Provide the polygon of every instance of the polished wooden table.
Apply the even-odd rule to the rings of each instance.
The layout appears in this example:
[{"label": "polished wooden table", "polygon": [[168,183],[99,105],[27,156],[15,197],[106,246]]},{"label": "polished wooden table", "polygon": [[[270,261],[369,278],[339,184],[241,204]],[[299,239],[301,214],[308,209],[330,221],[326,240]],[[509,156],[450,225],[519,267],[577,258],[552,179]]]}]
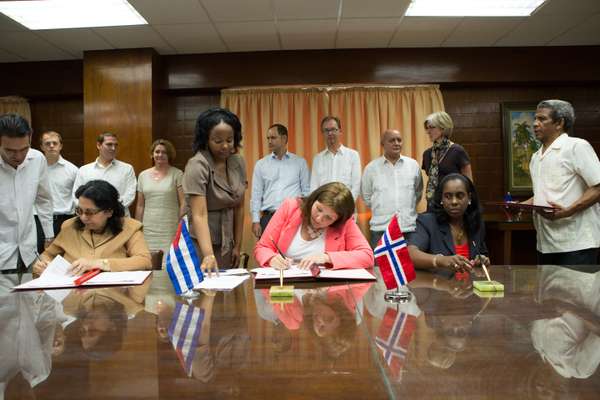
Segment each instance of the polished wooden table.
[{"label": "polished wooden table", "polygon": [[151,280],[137,287],[60,292],[53,291],[12,293],[8,290],[18,279],[13,275],[0,275],[0,386],[5,398],[76,399],[189,399],[235,398],[254,399],[382,399],[386,398],[465,399],[552,398],[599,399],[600,390],[600,266],[576,269],[548,266],[492,267],[492,277],[505,285],[504,297],[480,297],[472,292],[471,283],[428,273],[419,273],[408,289],[412,298],[403,304],[386,303],[382,283],[319,285],[297,290],[291,303],[271,304],[265,289],[255,289],[251,279],[231,292],[202,293],[194,300],[185,300],[175,296],[165,271],[155,271]]}]

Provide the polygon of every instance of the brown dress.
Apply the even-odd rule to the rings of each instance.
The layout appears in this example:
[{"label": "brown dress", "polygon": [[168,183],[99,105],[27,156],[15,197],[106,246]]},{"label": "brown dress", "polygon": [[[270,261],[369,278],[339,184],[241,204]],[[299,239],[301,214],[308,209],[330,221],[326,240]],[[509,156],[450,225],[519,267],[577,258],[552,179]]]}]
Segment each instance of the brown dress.
[{"label": "brown dress", "polygon": [[[227,171],[228,181],[216,175],[213,158],[209,150],[200,150],[187,163],[184,173],[182,185],[185,196],[188,218],[192,222],[192,216],[190,204],[190,197],[196,195],[206,197],[208,216],[208,224],[214,253],[220,268],[231,268],[231,257],[234,244],[234,210],[242,201],[247,185],[246,169],[243,158],[236,153],[227,159]],[[190,226],[190,233],[197,242],[203,239],[197,237],[192,226]],[[195,244],[200,255],[197,243]]]}]

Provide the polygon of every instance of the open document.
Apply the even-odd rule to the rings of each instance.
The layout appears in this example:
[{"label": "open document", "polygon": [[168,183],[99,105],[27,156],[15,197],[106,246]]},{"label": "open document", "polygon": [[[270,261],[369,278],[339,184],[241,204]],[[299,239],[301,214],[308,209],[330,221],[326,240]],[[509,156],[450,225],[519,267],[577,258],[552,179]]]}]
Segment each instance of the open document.
[{"label": "open document", "polygon": [[15,290],[40,289],[69,288],[81,286],[103,286],[126,285],[138,285],[143,283],[152,272],[150,271],[134,271],[112,272],[102,272],[88,280],[79,284],[75,283],[78,277],[70,275],[69,271],[70,265],[64,258],[59,255],[49,264],[40,277],[13,288]]},{"label": "open document", "polygon": [[[289,269],[284,270],[284,280],[330,280],[376,280],[376,277],[364,268],[338,269],[334,270],[321,267],[309,270],[299,269],[296,265],[292,265]],[[255,280],[275,280],[279,279],[280,274],[279,270],[269,267],[254,268],[251,272],[256,273]]]}]

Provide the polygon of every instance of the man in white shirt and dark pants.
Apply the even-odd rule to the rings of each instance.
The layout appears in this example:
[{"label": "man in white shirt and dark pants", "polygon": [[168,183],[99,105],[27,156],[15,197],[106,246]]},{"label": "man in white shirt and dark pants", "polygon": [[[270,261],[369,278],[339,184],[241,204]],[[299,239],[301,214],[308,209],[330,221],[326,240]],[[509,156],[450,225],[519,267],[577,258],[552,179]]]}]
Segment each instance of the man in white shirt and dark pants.
[{"label": "man in white shirt and dark pants", "polygon": [[75,180],[79,169],[72,163],[68,161],[61,156],[61,151],[63,147],[62,136],[57,132],[49,131],[42,134],[41,139],[41,148],[47,160],[49,181],[53,200],[53,227],[55,237],[59,233],[63,222],[74,216],[74,203],[73,196]]},{"label": "man in white shirt and dark pants", "polygon": [[361,166],[359,153],[355,150],[343,146],[340,140],[342,133],[341,124],[339,118],[332,116],[325,116],[321,123],[321,130],[325,137],[327,148],[315,156],[313,160],[310,187],[311,192],[323,185],[330,182],[340,182],[346,185],[350,189],[355,201],[360,193]]},{"label": "man in white shirt and dark pants", "polygon": [[267,130],[267,142],[271,153],[256,162],[253,174],[251,199],[250,203],[252,218],[252,230],[257,239],[261,236],[272,216],[279,207],[284,199],[291,197],[308,197],[310,187],[308,167],[305,159],[289,152],[287,146],[289,137],[287,128],[281,124],[274,124]]},{"label": "man in white shirt and dark pants", "polygon": [[0,117],[0,256],[0,272],[5,273],[24,272],[27,268],[36,258],[36,231],[33,214],[35,205],[48,244],[54,237],[52,225],[52,199],[49,185],[46,159],[41,152],[30,148],[31,138],[31,130],[27,121],[21,116],[14,114],[6,114]]},{"label": "man in white shirt and dark pants", "polygon": [[416,160],[401,154],[402,146],[402,138],[399,130],[389,129],[382,134],[381,142],[384,151],[384,155],[370,162],[365,168],[361,184],[361,195],[367,206],[371,208],[372,214],[370,222],[370,244],[374,248],[394,215],[397,214],[400,227],[406,239],[416,228],[416,220],[417,214],[416,207],[422,196],[423,188],[423,181],[419,165]]},{"label": "man in white shirt and dark pants", "polygon": [[112,184],[117,190],[120,196],[120,201],[124,205],[126,216],[130,217],[129,207],[135,199],[137,183],[133,167],[129,164],[116,159],[118,143],[117,137],[114,133],[106,132],[99,135],[97,139],[97,147],[99,154],[98,158],[93,162],[85,165],[80,168],[77,175],[73,189],[73,197],[76,190],[82,185],[92,180],[99,179],[104,180]]},{"label": "man in white shirt and dark pants", "polygon": [[600,162],[592,146],[585,140],[569,136],[566,132],[571,130],[575,121],[574,110],[570,103],[560,100],[545,100],[538,104],[535,116],[534,129],[535,136],[541,141],[542,146],[532,157],[530,164],[534,196],[525,202],[530,204],[556,207],[555,211],[535,212],[533,221],[537,232],[538,264],[571,265],[597,264],[600,242]]}]

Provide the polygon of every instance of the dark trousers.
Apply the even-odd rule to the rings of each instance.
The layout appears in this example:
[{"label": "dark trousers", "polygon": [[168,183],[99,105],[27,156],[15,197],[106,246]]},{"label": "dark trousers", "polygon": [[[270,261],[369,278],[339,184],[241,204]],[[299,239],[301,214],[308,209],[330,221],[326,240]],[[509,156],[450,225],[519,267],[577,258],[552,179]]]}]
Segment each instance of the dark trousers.
[{"label": "dark trousers", "polygon": [[576,251],[556,253],[543,253],[537,252],[538,264],[543,265],[594,265],[598,264],[598,260],[599,248],[591,248]]},{"label": "dark trousers", "polygon": [[[44,249],[45,235],[42,228],[41,223],[37,215],[34,216],[36,226],[37,238],[37,250],[39,254],[43,253]],[[59,214],[61,215],[53,215],[53,225],[54,237],[57,236],[61,229],[62,223],[69,219],[73,217],[73,215]]]},{"label": "dark trousers", "polygon": [[262,211],[259,223],[260,223],[261,228],[262,232],[264,232],[268,224],[275,212],[276,211]]},{"label": "dark trousers", "polygon": [[[3,274],[14,274],[16,273],[21,274],[26,273],[28,268],[27,267],[24,263],[24,262],[20,254],[20,252],[18,252],[18,256],[16,268],[12,269],[1,270],[0,273]],[[20,281],[20,276],[19,278],[19,283]]]}]

